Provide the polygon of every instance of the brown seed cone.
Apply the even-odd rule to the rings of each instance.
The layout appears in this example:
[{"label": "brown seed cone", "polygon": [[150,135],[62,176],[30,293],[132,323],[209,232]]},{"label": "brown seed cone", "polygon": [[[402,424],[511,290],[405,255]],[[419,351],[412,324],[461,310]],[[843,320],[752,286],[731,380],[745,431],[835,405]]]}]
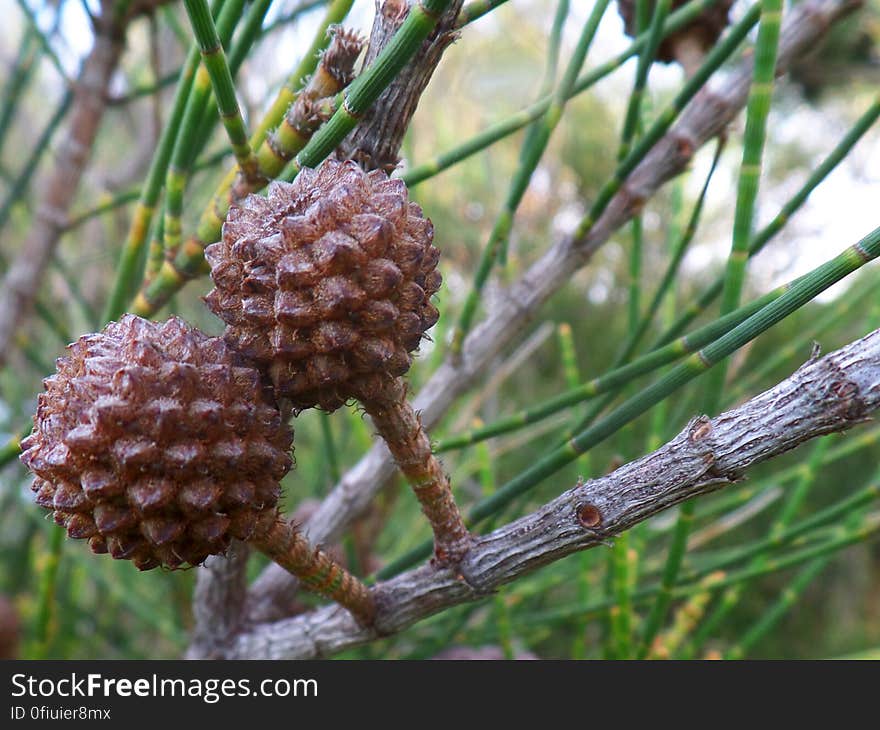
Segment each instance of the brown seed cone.
[{"label": "brown seed cone", "polygon": [[86,335],[70,346],[68,356],[59,360],[57,373],[44,381],[45,392],[40,395],[33,433],[22,442],[22,461],[37,475],[32,487],[39,505],[54,512],[54,518],[73,538],[88,539],[92,551],[130,560],[142,571],[160,566],[171,568],[201,564],[209,555],[225,552],[232,538],[247,539],[276,521],[280,480],[290,468],[292,435],[259,372],[239,359],[220,338],[210,338],[175,317],[160,325],[128,314],[98,334]]},{"label": "brown seed cone", "polygon": [[[690,23],[663,39],[656,54],[656,59],[666,63],[680,61],[679,50],[688,47],[698,49],[704,54],[712,48],[730,22],[728,14],[734,0],[720,0],[708,8]],[[636,18],[636,0],[618,0],[618,11],[624,22],[626,34],[632,38],[637,37]],[[671,0],[670,12],[674,11],[686,4],[689,0]],[[653,14],[654,4],[650,2],[650,10]]]},{"label": "brown seed cone", "polygon": [[317,406],[331,412],[368,386],[371,375],[403,375],[411,366],[411,354],[440,315],[430,301],[442,282],[436,267],[440,252],[432,245],[433,227],[416,203],[409,202],[405,185],[380,171],[365,173],[354,163],[328,160],[315,170],[304,169],[293,184],[273,183],[266,198],[250,196],[231,210],[223,227],[222,240],[205,249],[215,287],[205,300],[209,308],[227,323],[225,338],[230,345],[268,370],[279,398],[287,399],[296,410]]}]

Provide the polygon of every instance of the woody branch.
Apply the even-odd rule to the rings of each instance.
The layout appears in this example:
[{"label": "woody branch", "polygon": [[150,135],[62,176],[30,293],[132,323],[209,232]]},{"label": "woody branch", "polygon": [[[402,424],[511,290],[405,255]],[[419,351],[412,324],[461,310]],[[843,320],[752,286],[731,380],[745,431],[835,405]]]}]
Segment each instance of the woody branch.
[{"label": "woody branch", "polygon": [[[575,552],[602,544],[621,532],[678,503],[737,482],[749,468],[823,434],[844,430],[864,422],[880,405],[880,329],[820,359],[812,359],[790,377],[737,408],[711,419],[703,415],[692,420],[680,434],[657,450],[601,478],[578,484],[536,511],[486,535],[476,538],[473,547],[455,571],[422,566],[377,586],[375,590],[378,612],[374,628],[360,628],[345,610],[331,606],[277,622],[260,625],[237,636],[222,654],[227,658],[270,659],[323,657],[398,632],[422,619],[454,605],[481,599],[505,583]],[[199,656],[199,646],[191,647],[191,656]]]},{"label": "woody branch", "polygon": [[[424,385],[413,404],[427,430],[439,421],[457,398],[478,382],[493,358],[525,328],[548,299],[622,226],[668,181],[684,171],[697,150],[720,134],[745,105],[752,73],[751,59],[745,59],[738,68],[703,88],[681,114],[677,122],[638,165],[586,236],[567,236],[555,243],[496,303],[491,314],[471,332],[464,344],[460,361],[447,360]],[[340,481],[305,527],[311,539],[319,543],[333,541],[366,507],[394,474],[394,464],[383,444],[373,447]],[[795,59],[813,47],[833,23],[859,5],[851,0],[806,0],[787,13],[781,33],[776,73],[783,74]],[[248,600],[250,620],[277,618],[296,590],[296,582],[278,568],[269,565],[251,587]]]}]

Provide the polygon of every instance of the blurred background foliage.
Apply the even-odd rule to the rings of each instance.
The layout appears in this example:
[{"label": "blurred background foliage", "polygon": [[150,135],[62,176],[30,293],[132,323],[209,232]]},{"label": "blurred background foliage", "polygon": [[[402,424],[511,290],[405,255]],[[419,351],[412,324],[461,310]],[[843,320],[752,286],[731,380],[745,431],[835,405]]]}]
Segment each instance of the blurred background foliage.
[{"label": "blurred background foliage", "polygon": [[[175,73],[184,58],[190,31],[183,8],[174,3],[133,26],[91,161],[71,217],[86,216],[64,235],[42,293],[56,327],[33,318],[0,374],[0,432],[11,436],[35,409],[35,395],[65,343],[94,328],[110,287],[132,210],[173,93],[173,84],[141,97],[138,90]],[[0,474],[0,618],[22,657],[85,658],[151,658],[180,656],[186,645],[194,571],[138,573],[129,563],[91,555],[83,544],[60,540],[61,532],[32,504],[25,470],[13,461]],[[423,658],[439,654],[594,658],[608,655],[607,549],[601,547],[548,566],[477,604],[460,606],[346,657]],[[552,299],[513,352],[500,356],[480,387],[452,410],[432,435],[438,440],[549,398],[567,388],[565,345],[572,342],[577,369],[584,380],[603,373],[613,362],[627,333],[630,229],[627,225]],[[554,1],[512,0],[468,28],[446,54],[419,108],[404,144],[402,170],[423,162],[531,103],[539,92]],[[823,44],[776,88],[757,219],[767,223],[871,102],[877,89],[880,5],[873,1],[834,29]],[[742,483],[700,500],[683,573],[713,565],[768,536],[784,495],[801,478],[811,484],[794,520],[802,520],[877,481],[880,429],[870,424],[849,434],[829,436],[752,470]],[[519,208],[506,263],[484,291],[483,308],[555,238],[573,229],[612,171],[635,64],[634,60],[571,102]],[[9,118],[0,141],[0,205],[12,198],[41,131],[65,92],[61,76],[29,32],[22,8],[29,8],[69,76],[90,42],[83,6],[73,0],[0,0],[0,88]],[[445,282],[440,296],[441,320],[411,374],[417,389],[444,354],[472,275],[518,160],[522,131],[415,187],[412,193],[434,222]],[[743,652],[750,657],[880,656],[880,554],[878,542],[866,539],[837,552],[784,613]],[[749,268],[745,301],[803,273],[875,227],[880,176],[880,132],[874,127]],[[827,352],[880,325],[877,272],[869,267],[776,326],[732,359],[723,405],[740,402],[787,376],[809,357],[814,340]],[[769,572],[748,583],[721,624],[700,638],[700,621],[719,600],[694,581],[690,595],[677,599],[657,643],[657,655],[717,656],[733,651],[770,613],[798,576],[799,567]],[[360,413],[344,409],[330,416],[308,411],[296,421],[296,470],[286,480],[286,508],[303,517],[375,438]],[[732,127],[696,233],[671,298],[649,332],[649,341],[721,272],[729,249],[743,116]],[[495,520],[506,521],[543,503],[574,483],[641,455],[675,435],[701,407],[702,388],[689,387],[517,501]],[[464,507],[535,462],[589,406],[581,405],[525,428],[442,456]],[[265,24],[270,28],[244,65],[236,83],[248,119],[255,120],[307,46],[322,11],[321,4],[284,22],[294,3],[277,0]],[[354,569],[369,573],[422,542],[430,533],[413,499],[395,482],[337,549]],[[708,172],[714,149],[708,144],[686,175],[662,189],[644,211],[643,303],[649,300],[668,262],[670,227],[683,228]],[[666,513],[634,529],[630,536],[630,596],[635,603],[635,632],[647,614],[666,553],[675,513]],[[200,158],[201,169],[188,188],[183,230],[190,230],[231,158],[222,129],[216,130]],[[26,188],[8,210],[0,241],[3,267],[13,257],[32,221],[34,192],[54,162],[51,139]],[[221,329],[199,300],[210,286],[204,277],[186,287],[167,307],[211,333]],[[592,68],[626,47],[621,21],[612,7],[605,17],[586,66]],[[652,70],[647,115],[667,101],[682,82],[682,71],[671,65]],[[590,4],[574,2],[561,56],[566,60]],[[358,0],[346,25],[368,32],[374,6],[370,0]],[[834,525],[807,533],[765,559],[817,543]],[[33,65],[15,94],[21,59],[30,53]],[[129,201],[95,216],[87,213],[120,197]]]}]

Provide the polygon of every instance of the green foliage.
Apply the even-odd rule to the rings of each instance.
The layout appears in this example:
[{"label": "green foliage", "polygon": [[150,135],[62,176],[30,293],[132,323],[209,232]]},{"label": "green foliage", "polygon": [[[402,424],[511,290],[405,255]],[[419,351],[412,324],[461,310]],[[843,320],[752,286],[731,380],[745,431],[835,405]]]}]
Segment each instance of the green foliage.
[{"label": "green foliage", "polygon": [[[711,411],[743,401],[785,377],[810,356],[813,338],[829,351],[880,325],[876,268],[842,249],[855,242],[835,229],[835,216],[807,198],[815,188],[860,184],[852,160],[878,142],[879,101],[864,70],[865,46],[845,43],[849,27],[874,40],[874,8],[834,29],[829,45],[843,70],[818,93],[802,62],[792,83],[769,88],[775,39],[762,20],[757,37],[761,61],[746,128],[730,127],[726,147],[707,145],[685,176],[647,201],[635,231],[625,226],[547,303],[529,329],[432,431],[463,510],[479,533],[533,510],[576,482],[643,454],[675,435],[706,403],[705,363],[723,363],[711,387]],[[198,55],[184,7],[169,6],[156,15],[153,41],[138,19],[131,28],[117,102],[107,113],[65,235],[38,293],[37,306],[0,377],[0,593],[11,597],[23,619],[22,656],[64,658],[144,658],[180,656],[187,644],[194,571],[138,573],[130,564],[93,555],[46,520],[32,503],[17,451],[41,386],[64,342],[100,326],[97,311],[114,317],[132,305],[151,237],[161,244],[151,274],[180,246],[195,273],[201,252],[184,249],[236,160],[245,167],[303,84],[294,69],[314,69],[315,51],[328,39],[305,31],[325,17],[355,24],[347,3],[232,3],[214,22],[201,0],[187,3],[210,73],[197,76]],[[694,502],[683,529],[676,510],[634,527],[612,561],[602,546],[551,564],[478,603],[456,607],[345,657],[427,658],[451,646],[497,645],[504,656],[576,657],[637,656],[811,657],[877,654],[880,619],[868,602],[880,585],[880,557],[877,553],[880,428],[870,425],[849,434],[831,435],[754,469],[747,480]],[[603,5],[585,9],[578,3],[526,1],[467,5],[460,40],[445,53],[404,141],[402,175],[435,225],[445,282],[438,301],[442,317],[410,376],[414,392],[455,349],[457,321],[465,332],[494,306],[501,292],[563,234],[588,231],[631,172],[699,91],[710,71],[734,62],[761,13],[777,3],[749,4],[694,79],[650,63],[661,28],[706,5],[701,0],[666,17],[667,3],[649,5],[645,33],[627,52],[609,10],[587,55]],[[1,31],[9,52],[0,91],[0,269],[17,255],[40,201],[41,180],[52,171],[52,147],[71,101],[59,70],[69,75],[63,25],[47,33],[20,12],[12,28]],[[343,409],[329,416],[310,411],[296,418],[296,470],[285,479],[284,509],[302,520],[377,438],[359,411]],[[430,530],[413,499],[394,480],[346,534],[338,549],[354,572],[381,579],[423,559]],[[378,66],[360,76],[334,115],[282,174],[288,177],[330,152],[433,28],[433,14],[420,8]],[[199,300],[210,288],[205,277],[190,285],[157,276],[167,307],[211,334],[221,329]],[[840,128],[835,138],[792,142],[781,116],[806,113],[799,84],[808,85],[810,103]],[[793,272],[778,257],[798,258],[809,224],[820,219],[825,253]],[[846,624],[833,620],[844,596],[853,607]],[[880,251],[876,231],[862,246],[872,257]],[[254,578],[266,562],[257,556],[248,568]],[[212,93],[218,94],[224,114],[222,127]],[[747,181],[735,190],[741,162]],[[844,285],[817,299],[834,280]]]}]

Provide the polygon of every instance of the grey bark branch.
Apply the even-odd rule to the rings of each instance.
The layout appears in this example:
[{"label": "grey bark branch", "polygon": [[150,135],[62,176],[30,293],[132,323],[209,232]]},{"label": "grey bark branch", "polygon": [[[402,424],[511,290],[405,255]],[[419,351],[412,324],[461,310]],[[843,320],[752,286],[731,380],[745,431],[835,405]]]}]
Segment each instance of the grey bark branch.
[{"label": "grey bark branch", "polygon": [[[413,403],[428,430],[445,414],[451,403],[481,378],[492,359],[528,326],[541,307],[664,183],[684,171],[696,150],[722,132],[746,103],[753,66],[749,58],[736,69],[715,79],[694,98],[665,137],[659,141],[633,173],[585,238],[566,237],[553,245],[496,304],[491,314],[471,332],[464,345],[460,362],[446,361],[428,380]],[[341,479],[305,528],[312,541],[319,543],[333,541],[361,513],[395,471],[387,448],[378,443]],[[813,48],[831,24],[858,5],[850,0],[805,0],[786,13],[781,34],[777,71],[782,74],[798,56]],[[296,582],[278,566],[268,566],[249,590],[248,611],[252,621],[278,619],[296,591]]]},{"label": "grey bark branch", "polygon": [[251,548],[245,543],[235,541],[224,558],[213,556],[201,567],[200,574],[210,575],[210,580],[197,580],[193,600],[195,626],[192,639],[193,646],[198,648],[198,658],[210,659],[222,656],[223,645],[240,629],[246,595],[246,567]]},{"label": "grey bark branch", "polygon": [[110,81],[118,65],[124,46],[126,29],[132,17],[145,12],[167,0],[144,0],[132,4],[127,15],[118,14],[114,2],[104,0],[101,4],[101,15],[94,20],[95,36],[92,48],[82,63],[75,85],[68,129],[65,139],[60,143],[55,165],[36,210],[31,230],[0,285],[0,367],[6,362],[17,329],[30,312],[43,276],[68,222],[68,213],[90,156],[107,105]]},{"label": "grey bark branch", "polygon": [[226,652],[226,658],[269,659],[323,657],[401,631],[419,620],[457,604],[481,599],[504,584],[579,550],[594,547],[671,506],[735,482],[753,465],[771,458],[817,436],[847,429],[865,421],[880,405],[880,329],[823,358],[811,360],[789,378],[737,408],[710,419],[704,415],[692,420],[680,434],[655,452],[623,466],[605,477],[578,484],[535,512],[479,538],[455,573],[427,565],[403,574],[375,587],[379,611],[375,628],[367,630],[357,625],[344,610],[333,605],[295,617],[259,626],[237,636]]},{"label": "grey bark branch", "polygon": [[[337,151],[338,159],[356,159],[367,169],[385,169],[390,171],[397,165],[400,146],[419,101],[445,50],[455,38],[453,28],[463,0],[453,0],[440,18],[434,31],[411,60],[365,114],[355,129],[343,142]],[[378,7],[363,67],[369,66],[406,18],[409,8],[407,0],[386,0]]]}]

